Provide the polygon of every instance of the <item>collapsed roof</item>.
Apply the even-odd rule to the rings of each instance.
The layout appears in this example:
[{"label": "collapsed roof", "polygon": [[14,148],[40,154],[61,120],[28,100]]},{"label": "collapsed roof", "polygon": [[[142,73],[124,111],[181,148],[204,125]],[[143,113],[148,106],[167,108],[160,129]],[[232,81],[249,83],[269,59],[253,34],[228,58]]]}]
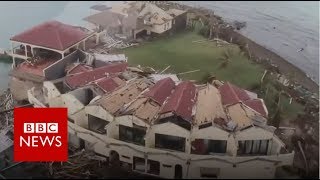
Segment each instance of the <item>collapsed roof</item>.
[{"label": "collapsed roof", "polygon": [[134,101],[125,109],[123,111],[121,114],[133,115],[145,121],[150,124],[157,116],[162,106],[166,100],[170,95],[174,89],[175,85],[173,81],[169,78],[165,78],[157,82],[149,88],[143,93],[141,97],[138,98]]},{"label": "collapsed roof", "polygon": [[173,19],[173,17],[171,16],[165,11],[155,5],[150,3],[146,3],[143,9],[140,11],[139,16],[140,17],[152,24],[157,24],[159,25],[164,23],[168,21]]},{"label": "collapsed roof", "polygon": [[174,91],[170,96],[168,100],[164,105],[164,106],[161,111],[160,114],[168,113],[172,113],[178,116],[180,116],[186,120],[191,122],[192,118],[192,112],[196,97],[196,88],[194,84],[189,81],[185,81],[178,84]]},{"label": "collapsed roof", "polygon": [[159,104],[162,105],[166,99],[171,93],[174,90],[175,86],[175,85],[172,79],[168,77],[168,78],[163,79],[159,81],[147,91],[144,95],[145,96],[150,98]]},{"label": "collapsed roof", "polygon": [[[103,107],[109,113],[116,116],[132,115],[144,121],[148,124],[153,124],[155,120],[167,119],[169,117],[174,116],[184,120],[192,125],[198,126],[208,123],[213,123],[227,130],[242,129],[252,125],[258,125],[265,126],[266,122],[267,112],[263,100],[258,98],[255,93],[240,88],[228,82],[218,85],[209,84],[197,86],[193,83],[189,81],[174,82],[170,77],[166,77],[154,82],[153,77],[128,76],[131,72],[126,63],[111,63],[98,68],[94,68],[83,65],[77,65],[71,69],[69,74],[65,79],[65,83],[72,88],[75,88],[92,84],[104,91],[102,97],[91,104]],[[130,77],[124,79],[124,75]]]},{"label": "collapsed roof", "polygon": [[109,75],[125,71],[125,70],[127,67],[127,63],[114,63],[107,65],[93,69],[88,71],[86,70],[83,72],[72,74],[67,75],[65,79],[65,83],[72,89],[83,86],[89,83],[104,77],[108,77]]},{"label": "collapsed roof", "polygon": [[268,112],[263,100],[255,97],[258,97],[253,93],[248,91],[240,88],[228,82],[218,88],[221,94],[222,99],[222,103],[224,106],[228,106],[233,105],[239,103],[241,103],[252,109],[263,116],[266,117],[268,116]]},{"label": "collapsed roof", "polygon": [[[220,127],[230,131],[242,129],[252,125],[265,126],[268,113],[263,100],[258,98],[256,94],[238,87],[228,82],[224,83],[217,83],[201,85],[196,85],[190,81],[183,81],[173,78],[169,75],[160,74],[162,76],[156,80],[152,75],[141,75],[128,67],[127,62],[118,62],[112,60],[101,67],[97,67],[76,63],[68,69],[64,82],[70,89],[74,89],[88,85],[92,85],[100,89],[101,98],[88,105],[94,105],[101,106],[109,113],[115,116],[131,115],[143,120],[148,124],[158,123],[154,120],[167,120],[174,116],[185,121],[191,125],[198,126],[209,123],[213,123]],[[113,58],[118,56],[109,56]]]},{"label": "collapsed roof", "polygon": [[131,102],[137,98],[143,91],[147,89],[150,84],[147,80],[143,79],[135,79],[131,81],[130,81],[127,85],[115,91],[110,94],[103,96],[98,102],[98,104],[102,106],[107,111],[112,114],[114,114],[120,111],[123,107],[125,105]]}]

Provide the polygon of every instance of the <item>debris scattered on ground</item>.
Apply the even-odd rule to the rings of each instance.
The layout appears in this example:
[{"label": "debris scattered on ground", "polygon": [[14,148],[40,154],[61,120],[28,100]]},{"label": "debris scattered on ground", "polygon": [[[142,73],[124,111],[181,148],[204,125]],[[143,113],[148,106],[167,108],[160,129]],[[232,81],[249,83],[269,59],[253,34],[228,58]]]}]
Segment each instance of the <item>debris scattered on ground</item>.
[{"label": "debris scattered on ground", "polygon": [[55,163],[49,162],[51,163],[46,163],[46,167],[48,168],[49,173],[52,178],[57,179],[64,178],[62,179],[68,178],[66,179],[73,178],[97,178],[100,176],[99,175],[95,173],[95,167],[97,167],[101,166],[102,161],[100,160],[96,160],[94,153],[87,151],[83,150],[76,152],[72,155],[70,155],[68,160],[67,162]]},{"label": "debris scattered on ground", "polygon": [[0,131],[9,127],[12,127],[13,125],[13,112],[11,111],[6,111],[13,108],[14,106],[14,101],[12,95],[9,90],[5,90],[0,96],[0,103],[1,101],[0,108]]},{"label": "debris scattered on ground", "polygon": [[105,35],[107,36],[102,37],[102,41],[101,39],[102,45],[90,49],[86,51],[90,53],[106,54],[109,54],[110,50],[117,49],[122,49],[130,47],[139,45],[139,43],[132,43],[126,42],[122,40],[117,40],[111,37],[111,36]]}]

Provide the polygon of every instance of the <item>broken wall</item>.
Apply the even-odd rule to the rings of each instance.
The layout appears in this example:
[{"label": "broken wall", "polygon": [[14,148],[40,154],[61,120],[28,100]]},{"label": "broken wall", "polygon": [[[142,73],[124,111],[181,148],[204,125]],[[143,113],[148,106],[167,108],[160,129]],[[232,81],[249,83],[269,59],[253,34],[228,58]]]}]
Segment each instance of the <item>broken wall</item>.
[{"label": "broken wall", "polygon": [[62,93],[61,98],[63,106],[63,107],[67,107],[68,109],[68,115],[74,114],[75,113],[81,109],[85,107],[84,106],[74,95],[67,93],[68,94],[63,94]]},{"label": "broken wall", "polygon": [[22,79],[11,76],[10,79],[9,83],[9,87],[14,99],[18,101],[28,100],[28,95],[27,91],[33,87],[34,87],[37,89],[42,89],[42,83],[37,83],[32,81],[26,80],[22,80]]},{"label": "broken wall", "polygon": [[84,105],[84,106],[89,104],[89,103],[96,95],[94,91],[92,89],[88,88],[79,88],[81,89],[77,89],[70,92],[68,93],[71,94],[73,96]]},{"label": "broken wall", "polygon": [[53,83],[54,82],[46,81],[44,82],[43,83],[43,88],[45,92],[46,90],[46,93],[44,95],[46,100],[49,101],[49,99],[50,99],[60,96],[61,94],[60,92],[57,88]]},{"label": "broken wall", "polygon": [[85,111],[86,110],[82,109],[77,112],[73,114],[69,115],[69,118],[75,121],[75,124],[82,127],[87,128],[88,128],[88,120],[86,116]]},{"label": "broken wall", "polygon": [[[167,21],[166,23],[162,24],[158,25],[160,24],[155,24],[151,27],[147,26],[145,29],[152,32],[159,34],[163,33],[171,29],[172,27],[172,20]],[[166,28],[165,30],[165,26],[166,24]]]},{"label": "broken wall", "polygon": [[68,64],[75,62],[79,59],[80,60],[84,59],[84,56],[78,49],[67,56],[51,65],[45,69],[44,70],[44,76],[45,76],[47,80],[52,80],[57,79],[62,77],[66,75],[65,69]]}]

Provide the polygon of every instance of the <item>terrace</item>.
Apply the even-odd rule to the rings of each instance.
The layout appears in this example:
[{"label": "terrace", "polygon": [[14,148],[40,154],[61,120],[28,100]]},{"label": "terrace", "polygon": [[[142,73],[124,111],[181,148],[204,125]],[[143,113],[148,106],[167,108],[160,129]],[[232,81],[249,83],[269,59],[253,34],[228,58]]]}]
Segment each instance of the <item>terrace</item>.
[{"label": "terrace", "polygon": [[61,64],[57,62],[68,57],[72,54],[78,49],[86,50],[86,48],[90,48],[97,44],[97,38],[96,34],[91,32],[87,32],[80,28],[58,22],[59,21],[48,21],[33,27],[19,34],[14,36],[10,39],[11,43],[11,55],[13,58],[13,67],[15,67],[15,70],[24,73],[29,73],[34,75],[39,76],[45,77],[45,70],[50,66],[56,63]]}]

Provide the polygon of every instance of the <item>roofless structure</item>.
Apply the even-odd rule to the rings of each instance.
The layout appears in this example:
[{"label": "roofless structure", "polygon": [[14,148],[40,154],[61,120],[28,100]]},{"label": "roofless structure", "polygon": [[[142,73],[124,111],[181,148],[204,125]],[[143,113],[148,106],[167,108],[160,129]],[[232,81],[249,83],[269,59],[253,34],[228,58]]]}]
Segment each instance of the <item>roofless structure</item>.
[{"label": "roofless structure", "polygon": [[13,58],[20,58],[26,60],[33,57],[37,55],[39,49],[51,51],[55,52],[61,55],[61,58],[64,58],[67,53],[73,48],[81,48],[85,50],[86,46],[86,41],[91,37],[96,34],[92,32],[90,33],[86,32],[79,28],[66,24],[56,21],[48,21],[35,26],[25,31],[10,38],[11,43],[11,47]]},{"label": "roofless structure", "polygon": [[42,82],[45,80],[51,80],[63,77],[65,74],[64,70],[66,65],[84,57],[83,52],[82,54],[77,50],[85,50],[89,47],[93,47],[99,42],[97,34],[93,32],[87,31],[82,28],[69,25],[56,21],[48,21],[35,26],[21,33],[14,36],[10,39],[11,43],[11,55],[13,59],[12,70],[9,74],[11,75],[10,88],[13,95],[17,100],[22,101],[27,99],[26,91],[32,87],[40,87]]}]

